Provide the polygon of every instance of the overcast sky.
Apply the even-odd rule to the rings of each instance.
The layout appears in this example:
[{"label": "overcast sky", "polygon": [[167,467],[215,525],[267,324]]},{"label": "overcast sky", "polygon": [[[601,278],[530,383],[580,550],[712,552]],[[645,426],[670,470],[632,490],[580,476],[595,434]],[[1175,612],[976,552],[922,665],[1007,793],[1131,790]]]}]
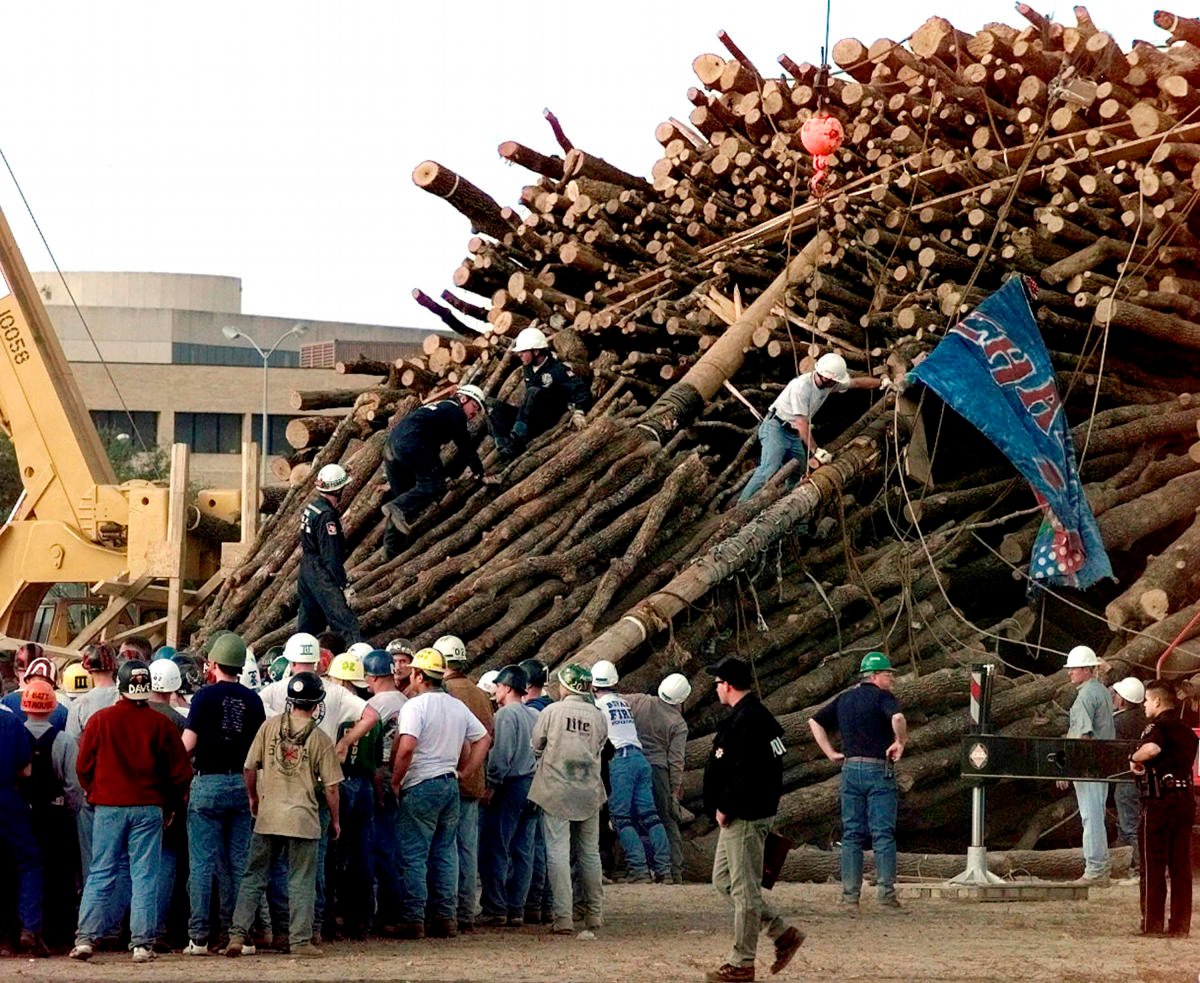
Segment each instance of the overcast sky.
[{"label": "overcast sky", "polygon": [[[514,204],[528,174],[499,160],[496,145],[511,138],[548,153],[557,148],[540,111],[553,108],[574,144],[635,173],[647,174],[660,153],[653,127],[669,116],[687,117],[692,58],[706,51],[725,53],[715,35],[724,28],[768,76],[779,73],[777,55],[817,63],[824,34],[825,0],[655,3],[618,0],[553,3],[522,0],[435,2],[229,2],[0,0],[4,47],[0,142],[63,269],[186,272],[240,276],[246,313],[433,327],[436,322],[409,299],[412,286],[439,294],[464,255],[469,226],[450,206],[414,188],[410,172],[427,157],[459,171],[503,204]],[[957,27],[971,31],[994,19],[1021,24],[1011,0],[971,0],[958,4],[833,0],[831,38],[904,38],[932,13],[953,14]],[[1088,5],[1094,20],[1126,46],[1133,37],[1163,42],[1146,0],[1099,0]],[[51,268],[7,172],[0,171],[0,202],[33,269]],[[1073,24],[1071,5],[1062,4],[1057,18]]]}]

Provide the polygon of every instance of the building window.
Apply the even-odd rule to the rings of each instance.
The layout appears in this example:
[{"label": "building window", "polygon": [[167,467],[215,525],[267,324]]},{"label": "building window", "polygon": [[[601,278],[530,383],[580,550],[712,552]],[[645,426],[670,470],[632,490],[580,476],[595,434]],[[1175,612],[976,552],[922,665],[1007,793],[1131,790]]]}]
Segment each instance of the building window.
[{"label": "building window", "polygon": [[[268,414],[267,455],[288,455],[292,453],[293,449],[286,439],[286,429],[288,424],[297,417],[287,415]],[[249,441],[257,443],[261,442],[262,414],[252,414],[249,435]]]},{"label": "building window", "polygon": [[157,445],[158,412],[152,411],[133,411],[128,413],[123,410],[92,410],[91,415],[94,426],[103,435],[111,435],[126,434],[133,438],[137,445],[151,448]]},{"label": "building window", "polygon": [[175,442],[186,443],[194,453],[240,453],[242,418],[241,414],[219,413],[199,413],[177,412],[174,414]]},{"label": "building window", "polygon": [[[172,360],[173,364],[202,365],[240,366],[262,367],[262,359],[254,349],[243,343],[228,345],[215,345],[181,342],[172,342]],[[278,349],[271,356],[270,367],[297,367],[301,364],[300,351]]]}]

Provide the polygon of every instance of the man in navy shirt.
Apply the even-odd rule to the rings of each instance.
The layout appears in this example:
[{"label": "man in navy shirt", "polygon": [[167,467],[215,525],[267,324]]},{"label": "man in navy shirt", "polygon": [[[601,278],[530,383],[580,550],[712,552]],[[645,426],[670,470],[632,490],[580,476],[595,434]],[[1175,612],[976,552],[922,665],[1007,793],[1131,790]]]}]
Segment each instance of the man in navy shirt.
[{"label": "man in navy shirt", "polygon": [[[898,797],[893,767],[902,755],[907,738],[907,724],[893,693],[894,671],[886,655],[871,651],[859,663],[864,679],[821,708],[808,722],[818,746],[829,760],[842,764],[841,789],[842,846],[841,851],[842,903],[857,906],[861,889],[864,849],[870,841],[874,850],[880,905],[900,908],[895,891],[896,855],[895,831]],[[843,751],[835,750],[828,736],[832,730],[840,733]]]}]

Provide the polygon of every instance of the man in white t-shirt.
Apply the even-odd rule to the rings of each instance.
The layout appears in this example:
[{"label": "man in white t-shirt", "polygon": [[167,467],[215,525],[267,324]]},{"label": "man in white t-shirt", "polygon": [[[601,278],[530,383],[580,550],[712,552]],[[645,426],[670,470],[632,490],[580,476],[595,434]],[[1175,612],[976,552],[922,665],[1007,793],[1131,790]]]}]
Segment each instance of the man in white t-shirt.
[{"label": "man in white t-shirt", "polygon": [[393,654],[383,650],[372,650],[363,660],[366,683],[371,695],[367,702],[378,714],[382,725],[381,762],[376,787],[381,789],[377,803],[374,844],[377,896],[376,922],[380,933],[389,936],[395,934],[400,912],[400,857],[396,848],[397,799],[390,787],[392,753],[399,722],[399,714],[407,699],[395,684]]},{"label": "man in white t-shirt", "polygon": [[409,700],[401,707],[395,745],[391,786],[398,799],[396,833],[397,850],[406,862],[401,877],[401,903],[397,937],[411,939],[425,937],[427,917],[430,935],[437,937],[457,936],[458,876],[457,826],[459,810],[459,775],[470,775],[481,766],[491,742],[486,729],[466,705],[443,690],[442,681],[446,668],[444,656],[435,649],[421,649],[413,658]]},{"label": "man in white t-shirt", "polygon": [[738,499],[739,503],[747,500],[760,490],[765,483],[791,459],[808,459],[809,467],[814,468],[832,461],[832,454],[818,446],[811,432],[811,421],[830,393],[858,389],[887,388],[893,384],[890,378],[860,377],[851,379],[843,356],[828,352],[817,360],[814,370],[800,375],[787,384],[773,403],[758,430],[761,452],[760,462]]}]

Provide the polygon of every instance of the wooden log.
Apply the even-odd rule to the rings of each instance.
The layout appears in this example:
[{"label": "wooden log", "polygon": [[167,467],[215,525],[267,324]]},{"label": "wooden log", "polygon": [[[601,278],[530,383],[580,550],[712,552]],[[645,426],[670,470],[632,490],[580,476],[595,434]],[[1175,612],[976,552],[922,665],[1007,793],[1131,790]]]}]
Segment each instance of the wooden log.
[{"label": "wooden log", "polygon": [[563,175],[563,158],[546,156],[515,141],[505,141],[498,146],[498,155],[504,159],[555,180],[561,179]]},{"label": "wooden log", "polygon": [[343,390],[291,391],[289,398],[289,405],[293,411],[304,412],[353,406],[356,400],[370,389],[341,389]]},{"label": "wooden log", "polygon": [[1140,577],[1105,607],[1105,613],[1110,629],[1115,632],[1123,628],[1138,629],[1162,620],[1172,611],[1184,606],[1196,596],[1200,587],[1200,519],[1195,519],[1183,534],[1157,557],[1151,557]]},{"label": "wooden log", "polygon": [[448,168],[436,162],[427,160],[418,165],[413,172],[413,181],[420,188],[445,199],[470,221],[474,230],[500,239],[511,229],[500,217],[500,207],[492,198]]},{"label": "wooden log", "polygon": [[289,420],[285,433],[286,438],[292,447],[300,450],[318,445],[327,441],[333,435],[342,418],[331,416],[311,416]]}]

